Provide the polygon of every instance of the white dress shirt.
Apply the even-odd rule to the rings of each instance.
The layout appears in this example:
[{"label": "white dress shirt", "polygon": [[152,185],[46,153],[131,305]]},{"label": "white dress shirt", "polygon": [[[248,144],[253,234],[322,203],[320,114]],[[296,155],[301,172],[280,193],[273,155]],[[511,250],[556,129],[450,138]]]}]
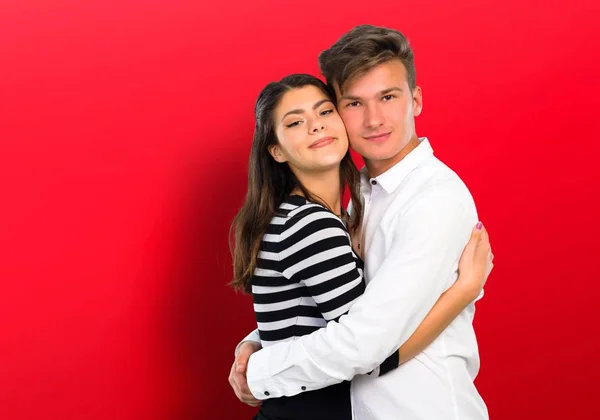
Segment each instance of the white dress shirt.
[{"label": "white dress shirt", "polygon": [[[383,376],[367,375],[406,341],[422,321],[440,296],[456,280],[458,261],[477,219],[477,213],[471,194],[458,176],[434,156],[428,140],[422,137],[419,145],[401,161],[380,176],[369,180],[363,169],[364,218],[361,241],[365,257],[366,292],[354,304],[347,315],[308,335],[271,346],[253,354],[248,362],[247,379],[250,390],[256,398],[261,399],[292,395],[352,379],[352,403],[355,420],[482,420],[488,418],[487,409],[473,382],[479,370],[478,346],[472,324],[474,303],[462,312],[440,336],[419,355]],[[259,341],[254,333],[245,340]]]}]

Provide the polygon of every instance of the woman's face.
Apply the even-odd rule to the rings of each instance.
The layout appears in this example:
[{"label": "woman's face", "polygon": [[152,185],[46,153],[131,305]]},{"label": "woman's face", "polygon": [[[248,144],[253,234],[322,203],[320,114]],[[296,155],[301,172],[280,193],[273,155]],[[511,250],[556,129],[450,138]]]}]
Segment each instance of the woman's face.
[{"label": "woman's face", "polygon": [[344,124],[335,107],[327,95],[315,86],[310,85],[300,88],[294,89],[284,94],[273,114],[275,131],[279,144],[270,147],[269,151],[275,160],[281,163],[287,162],[292,170],[296,173],[320,172],[338,168],[348,149],[348,139]]}]

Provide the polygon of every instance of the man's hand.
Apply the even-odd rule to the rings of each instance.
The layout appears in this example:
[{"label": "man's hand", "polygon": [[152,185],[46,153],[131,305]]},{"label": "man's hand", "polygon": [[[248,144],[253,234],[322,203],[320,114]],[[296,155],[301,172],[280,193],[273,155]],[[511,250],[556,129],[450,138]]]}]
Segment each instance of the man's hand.
[{"label": "man's hand", "polygon": [[246,378],[246,371],[248,362],[251,354],[261,349],[260,344],[253,342],[244,342],[239,348],[235,359],[232,365],[229,377],[229,382],[237,397],[244,403],[253,407],[261,406],[261,401],[256,399],[252,394],[249,389]]}]

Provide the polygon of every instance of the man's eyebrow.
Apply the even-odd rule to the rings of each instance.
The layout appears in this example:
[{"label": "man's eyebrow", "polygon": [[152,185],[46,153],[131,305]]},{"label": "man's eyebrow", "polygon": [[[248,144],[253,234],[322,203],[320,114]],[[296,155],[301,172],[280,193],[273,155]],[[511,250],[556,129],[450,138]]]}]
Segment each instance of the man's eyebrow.
[{"label": "man's eyebrow", "polygon": [[[298,114],[302,115],[304,112],[304,110],[300,109],[289,110],[286,114],[285,113],[281,119],[281,122],[287,116],[291,114]],[[318,101],[313,105],[312,109],[314,110],[321,106],[323,104],[327,102],[331,102],[331,100],[327,98]]]},{"label": "man's eyebrow", "polygon": [[[403,91],[400,87],[394,86],[395,87],[387,88],[377,93],[380,95],[386,95],[392,92],[397,91],[401,92]],[[346,100],[357,101],[363,98],[358,97],[353,95],[345,94],[340,97],[339,101]]]},{"label": "man's eyebrow", "polygon": [[396,91],[402,92],[403,90],[402,88],[395,86],[384,90],[380,92],[381,95],[385,95],[390,93]]},{"label": "man's eyebrow", "polygon": [[350,100],[354,101],[362,99],[360,97],[346,94],[343,94],[339,99],[339,101],[346,100]]}]

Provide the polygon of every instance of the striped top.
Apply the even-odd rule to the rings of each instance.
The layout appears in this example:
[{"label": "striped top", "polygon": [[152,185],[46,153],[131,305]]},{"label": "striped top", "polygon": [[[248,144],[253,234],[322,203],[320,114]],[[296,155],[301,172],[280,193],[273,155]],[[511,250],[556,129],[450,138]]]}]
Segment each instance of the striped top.
[{"label": "striped top", "polygon": [[[291,195],[283,202],[263,237],[252,281],[252,291],[259,334],[263,347],[311,333],[346,314],[356,299],[364,293],[366,287],[363,278],[363,262],[353,251],[349,234],[341,219],[324,207],[297,195]],[[352,420],[350,382],[346,381],[320,389],[306,392],[289,397],[274,398],[263,401],[258,418],[275,418],[285,420]],[[397,350],[378,367],[380,376],[398,367],[399,355]]]},{"label": "striped top", "polygon": [[[353,252],[350,236],[344,223],[331,211],[298,195],[291,195],[282,203],[263,237],[252,281],[252,291],[259,334],[263,347],[305,335],[325,326],[330,321],[335,321],[348,312],[354,301],[364,293],[366,287],[363,277],[363,261]],[[397,350],[378,366],[380,376],[396,368],[400,362]]]},{"label": "striped top", "polygon": [[252,282],[252,291],[258,328],[263,347],[310,333],[326,325],[328,321],[336,320],[348,311],[352,304],[365,290],[362,268],[363,264],[352,249],[349,235],[343,222],[333,213],[321,205],[307,201],[304,197],[294,195],[289,197],[281,205],[278,213],[271,222],[263,238]]}]

